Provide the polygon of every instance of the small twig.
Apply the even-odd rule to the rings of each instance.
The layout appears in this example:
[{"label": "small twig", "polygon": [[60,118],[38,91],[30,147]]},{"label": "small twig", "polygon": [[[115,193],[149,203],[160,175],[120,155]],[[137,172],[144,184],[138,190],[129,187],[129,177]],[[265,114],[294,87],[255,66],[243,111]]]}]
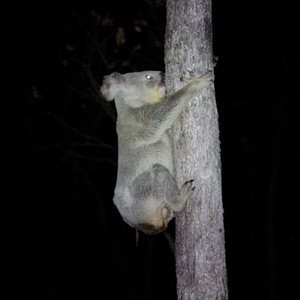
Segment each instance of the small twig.
[{"label": "small twig", "polygon": [[115,166],[116,166],[116,162],[114,160],[108,159],[95,158],[93,157],[81,154],[75,152],[70,149],[67,152],[67,153],[76,157],[81,158],[87,160],[91,160],[99,162],[103,162],[111,164]]},{"label": "small twig", "polygon": [[58,121],[66,128],[72,131],[80,136],[81,136],[89,140],[93,140],[98,142],[100,145],[104,143],[99,139],[95,137],[91,136],[88,135],[82,132],[68,124],[61,118],[57,115],[49,111],[45,112],[45,113],[52,117]]},{"label": "small twig", "polygon": [[105,148],[106,148],[113,151],[117,151],[115,147],[109,145],[103,142],[101,144],[97,143],[91,143],[87,142],[83,143],[76,143],[67,142],[63,143],[54,143],[50,145],[46,146],[42,149],[47,150],[50,148],[53,148],[63,146],[70,146],[74,148],[87,147]]},{"label": "small twig", "polygon": [[175,245],[174,240],[170,234],[166,231],[162,232],[164,233],[164,235],[168,242],[171,250],[174,256],[175,256]]}]

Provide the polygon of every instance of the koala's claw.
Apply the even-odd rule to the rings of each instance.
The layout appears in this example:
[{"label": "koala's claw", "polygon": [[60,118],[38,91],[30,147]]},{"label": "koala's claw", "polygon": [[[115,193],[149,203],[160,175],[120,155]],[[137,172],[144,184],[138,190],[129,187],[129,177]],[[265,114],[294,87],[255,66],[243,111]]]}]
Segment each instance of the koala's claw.
[{"label": "koala's claw", "polygon": [[202,79],[207,80],[213,82],[214,80],[214,74],[212,70],[209,70],[209,71],[199,77],[200,80],[204,80]]},{"label": "koala's claw", "polygon": [[180,81],[183,82],[188,83],[192,80],[194,79],[192,78],[197,78],[196,74],[192,71],[190,70],[186,70],[180,78]]},{"label": "koala's claw", "polygon": [[199,87],[202,88],[206,87],[213,83],[214,79],[214,74],[212,70],[210,70],[204,74],[200,76],[191,75],[195,73],[189,72],[189,76],[183,76],[179,79],[182,81],[187,84],[194,84]]},{"label": "koala's claw", "polygon": [[195,187],[193,185],[194,180],[188,180],[190,181],[186,181],[183,185],[180,193],[180,198],[184,201],[186,201],[191,195],[195,189]]}]

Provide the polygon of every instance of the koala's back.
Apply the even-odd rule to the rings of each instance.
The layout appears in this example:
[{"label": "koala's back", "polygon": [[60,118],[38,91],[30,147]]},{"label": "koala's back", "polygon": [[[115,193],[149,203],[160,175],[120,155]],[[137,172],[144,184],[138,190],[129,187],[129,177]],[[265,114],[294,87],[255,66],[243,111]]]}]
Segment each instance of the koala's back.
[{"label": "koala's back", "polygon": [[173,162],[172,155],[171,142],[169,137],[167,133],[164,134],[159,141],[151,144],[145,144],[141,143],[133,138],[134,136],[133,127],[129,138],[121,135],[119,130],[118,136],[119,140],[118,179],[117,186],[117,190],[119,186],[121,190],[124,186],[130,186],[132,182],[136,177],[145,172],[151,169],[153,165],[158,164],[163,166],[168,169],[171,174],[173,174]]}]

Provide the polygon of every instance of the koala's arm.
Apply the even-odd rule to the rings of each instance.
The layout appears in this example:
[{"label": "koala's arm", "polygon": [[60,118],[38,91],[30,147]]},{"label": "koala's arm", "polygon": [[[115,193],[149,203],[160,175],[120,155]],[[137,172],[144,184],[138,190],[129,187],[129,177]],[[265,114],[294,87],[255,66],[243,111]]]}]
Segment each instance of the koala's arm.
[{"label": "koala's arm", "polygon": [[154,143],[159,140],[166,131],[171,128],[175,121],[186,106],[189,101],[202,89],[209,86],[213,82],[213,77],[212,72],[209,72],[204,75],[198,78],[194,77],[188,80],[188,84],[173,94],[169,96],[162,102],[154,105],[149,105],[145,108],[141,108],[140,113],[143,123],[143,124],[147,124],[140,133],[140,135],[145,143]]}]

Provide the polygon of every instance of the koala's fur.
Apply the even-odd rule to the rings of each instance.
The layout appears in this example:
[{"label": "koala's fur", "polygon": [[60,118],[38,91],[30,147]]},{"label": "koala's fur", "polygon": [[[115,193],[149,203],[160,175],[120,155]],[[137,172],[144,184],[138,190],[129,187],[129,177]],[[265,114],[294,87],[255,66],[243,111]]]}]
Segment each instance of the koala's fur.
[{"label": "koala's fur", "polygon": [[166,229],[169,221],[184,208],[185,204],[193,189],[191,181],[186,182],[181,189],[178,188],[173,176],[173,161],[170,137],[168,131],[191,98],[201,89],[210,85],[213,79],[211,71],[200,78],[193,77],[187,81],[187,85],[169,97],[165,98],[165,89],[163,75],[160,71],[146,71],[123,74],[115,73],[105,76],[101,90],[102,94],[108,101],[115,100],[118,117],[117,122],[118,145],[119,149],[117,182],[114,197],[114,202],[123,218],[129,225],[148,234],[157,233]]}]

